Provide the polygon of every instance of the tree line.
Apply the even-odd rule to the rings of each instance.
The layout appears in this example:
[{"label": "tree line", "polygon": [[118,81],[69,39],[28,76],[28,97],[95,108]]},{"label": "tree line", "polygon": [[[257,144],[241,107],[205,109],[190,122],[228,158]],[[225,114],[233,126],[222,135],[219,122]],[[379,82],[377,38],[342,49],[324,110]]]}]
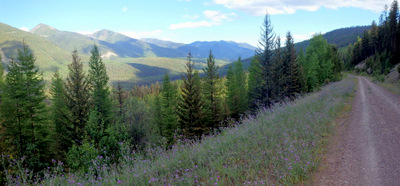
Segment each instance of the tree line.
[{"label": "tree line", "polygon": [[341,54],[342,57],[346,63],[348,69],[352,68],[361,62],[365,62],[364,70],[369,74],[379,75],[389,73],[392,67],[400,61],[400,26],[399,9],[397,0],[394,0],[391,5],[389,11],[386,5],[380,17],[378,25],[374,20],[371,25],[371,29],[365,31],[362,38],[358,38],[357,42],[348,46]]},{"label": "tree line", "polygon": [[[139,151],[154,145],[169,148],[181,139],[197,140],[221,128],[237,123],[248,114],[255,114],[259,108],[271,107],[275,104],[296,99],[299,95],[316,90],[321,86],[332,81],[339,80],[343,64],[338,55],[338,49],[330,44],[319,34],[312,38],[305,54],[302,50],[297,54],[291,32],[287,33],[285,43],[282,48],[281,39],[274,34],[269,15],[265,15],[259,46],[247,72],[244,68],[240,57],[230,65],[226,77],[221,77],[212,50],[209,54],[203,77],[199,76],[199,70],[194,69],[194,63],[189,52],[182,80],[172,82],[167,72],[161,84],[157,83],[149,87],[136,87],[130,91],[123,90],[119,85],[111,89],[105,63],[101,59],[98,47],[94,44],[89,61],[89,69],[86,73],[83,69],[83,63],[76,50],[72,52],[72,62],[68,66],[69,74],[64,79],[56,70],[49,89],[50,97],[46,96],[45,82],[36,64],[34,55],[25,42],[15,58],[7,65],[8,75],[0,74],[1,102],[0,116],[1,120],[0,130],[1,154],[7,154],[14,158],[24,157],[23,165],[31,170],[39,171],[48,166],[52,159],[62,160],[71,171],[88,171],[93,159],[99,156],[104,157],[106,163],[118,163],[122,148],[126,147]],[[0,72],[4,74],[4,67]]]}]

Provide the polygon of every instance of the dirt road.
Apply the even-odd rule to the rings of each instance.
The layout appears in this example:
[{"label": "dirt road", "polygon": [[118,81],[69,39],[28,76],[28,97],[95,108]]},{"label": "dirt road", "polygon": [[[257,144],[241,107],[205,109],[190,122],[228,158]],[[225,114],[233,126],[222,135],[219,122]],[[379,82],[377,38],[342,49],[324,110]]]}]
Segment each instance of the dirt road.
[{"label": "dirt road", "polygon": [[311,184],[314,185],[400,185],[400,97],[378,86],[369,80],[363,77],[357,77],[358,81],[358,88],[351,112],[348,118],[344,119],[337,130],[327,151],[325,159],[321,165],[321,169],[313,178]]}]

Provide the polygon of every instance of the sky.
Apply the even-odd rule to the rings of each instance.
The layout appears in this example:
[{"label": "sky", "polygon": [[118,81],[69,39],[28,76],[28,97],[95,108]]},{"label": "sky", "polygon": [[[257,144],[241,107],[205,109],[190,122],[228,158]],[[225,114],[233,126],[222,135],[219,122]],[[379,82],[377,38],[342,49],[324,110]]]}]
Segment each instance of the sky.
[{"label": "sky", "polygon": [[106,29],[121,33],[134,38],[155,38],[183,43],[190,43],[196,41],[217,41],[221,40],[243,42],[256,46],[260,37],[261,27],[266,13],[268,12],[276,35],[284,38],[289,30],[292,34],[296,43],[309,38],[316,33],[325,33],[335,29],[361,25],[370,25],[373,20],[377,21],[386,4],[390,6],[393,0],[78,0],[0,0],[0,22],[24,30],[30,30],[40,23],[46,24],[59,30],[77,32],[84,34],[89,34],[102,29]]}]

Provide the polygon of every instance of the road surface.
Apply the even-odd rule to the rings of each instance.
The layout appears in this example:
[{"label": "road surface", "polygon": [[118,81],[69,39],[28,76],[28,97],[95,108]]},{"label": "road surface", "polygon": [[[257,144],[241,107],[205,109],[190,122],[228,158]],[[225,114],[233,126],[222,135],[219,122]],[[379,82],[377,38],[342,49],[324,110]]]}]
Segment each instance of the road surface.
[{"label": "road surface", "polygon": [[350,115],[342,120],[332,139],[327,151],[325,159],[321,166],[321,170],[314,175],[311,184],[314,185],[400,185],[400,97],[375,84],[369,80],[363,77],[357,77],[358,81],[358,88],[353,103]]}]

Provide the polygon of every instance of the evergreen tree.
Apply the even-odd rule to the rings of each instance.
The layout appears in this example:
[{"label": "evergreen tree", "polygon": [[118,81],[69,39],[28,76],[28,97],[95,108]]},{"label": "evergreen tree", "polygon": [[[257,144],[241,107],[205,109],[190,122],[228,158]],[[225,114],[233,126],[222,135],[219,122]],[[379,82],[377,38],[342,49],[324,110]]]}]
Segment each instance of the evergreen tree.
[{"label": "evergreen tree", "polygon": [[203,69],[205,76],[203,79],[204,83],[205,114],[208,127],[214,128],[218,127],[222,120],[221,99],[220,94],[221,94],[219,85],[220,81],[220,79],[218,71],[218,67],[215,63],[215,59],[212,53],[212,51],[211,50],[209,56],[207,59],[207,65],[205,69]]},{"label": "evergreen tree", "polygon": [[69,118],[71,117],[69,107],[68,109],[67,101],[66,92],[63,81],[60,76],[58,71],[56,71],[53,77],[50,89],[51,99],[52,103],[51,108],[52,121],[54,125],[55,129],[53,134],[53,138],[56,144],[56,153],[57,157],[56,158],[60,160],[64,160],[69,148],[73,145],[73,140],[72,142],[71,136],[73,128],[69,122]]},{"label": "evergreen tree", "polygon": [[271,98],[272,102],[279,102],[287,96],[288,88],[288,67],[287,60],[285,60],[284,52],[281,47],[281,41],[280,37],[276,38],[274,55],[271,71],[274,82],[273,80],[271,87],[272,91]]},{"label": "evergreen tree", "polygon": [[297,94],[301,93],[302,87],[301,81],[302,77],[300,77],[301,74],[299,69],[299,65],[297,61],[296,51],[295,51],[293,38],[290,32],[288,32],[286,38],[286,42],[285,61],[286,67],[284,68],[287,68],[286,81],[287,90],[285,92],[285,96],[286,96],[291,99],[294,99],[296,94]]},{"label": "evergreen tree", "polygon": [[73,140],[77,145],[81,145],[85,134],[85,126],[87,122],[89,115],[90,104],[89,101],[90,96],[89,91],[89,84],[87,78],[83,69],[83,64],[81,63],[81,59],[78,55],[76,49],[72,53],[72,63],[68,65],[69,73],[65,83],[67,103],[68,109],[70,110],[70,114],[69,122],[72,128],[71,140]]},{"label": "evergreen tree", "polygon": [[246,75],[242,65],[241,58],[240,58],[232,65],[230,65],[227,74],[227,79],[226,83],[227,91],[227,102],[228,104],[231,117],[235,119],[235,120],[239,120],[240,119],[240,115],[244,113],[247,109],[248,100],[247,97],[248,93],[247,92],[247,86]]},{"label": "evergreen tree", "polygon": [[194,62],[191,61],[192,57],[190,52],[188,56],[188,61],[186,65],[186,72],[184,77],[182,77],[183,83],[181,87],[182,97],[179,102],[178,107],[179,124],[184,136],[188,138],[192,138],[196,136],[200,137],[202,134],[206,133],[208,129],[204,122],[203,106],[203,102],[201,94],[201,85],[200,78],[198,72],[194,70]]},{"label": "evergreen tree", "polygon": [[178,96],[177,88],[172,85],[169,78],[169,74],[167,73],[166,72],[163,82],[162,86],[161,101],[161,113],[162,127],[161,129],[163,133],[163,136],[166,137],[166,138],[169,143],[173,142],[174,136],[175,131],[178,129],[178,118],[176,110],[177,108],[177,94]]},{"label": "evergreen tree", "polygon": [[248,105],[249,109],[253,112],[257,109],[260,103],[259,101],[262,97],[261,92],[261,88],[259,85],[262,80],[262,77],[261,66],[258,60],[258,56],[256,54],[251,60],[251,64],[248,70],[249,71],[248,88],[248,101],[249,99]]},{"label": "evergreen tree", "polygon": [[20,157],[25,156],[26,160],[25,162],[30,170],[38,170],[42,168],[48,157],[48,147],[49,143],[48,139],[49,127],[47,111],[44,101],[46,97],[44,93],[44,81],[42,75],[35,63],[36,59],[24,41],[22,48],[18,50],[17,60],[12,60],[8,67],[9,72],[7,75],[3,93],[2,114],[4,118],[3,126],[7,128],[6,135],[10,138],[9,142],[12,142],[11,147],[15,145],[17,154]]},{"label": "evergreen tree", "polygon": [[99,120],[98,123],[99,125],[103,124],[106,129],[111,124],[112,116],[112,110],[111,105],[112,107],[110,96],[110,91],[108,85],[109,78],[107,74],[105,65],[102,61],[98,48],[95,44],[91,52],[91,56],[89,62],[89,83],[91,86],[91,92],[90,90],[92,104],[94,111],[98,113]]},{"label": "evergreen tree", "polygon": [[393,55],[395,55],[398,49],[398,37],[399,33],[398,24],[399,11],[398,4],[397,0],[394,0],[391,5],[391,6],[388,18],[388,27],[390,42],[390,48]]},{"label": "evergreen tree", "polygon": [[273,60],[272,59],[272,51],[274,44],[274,36],[269,15],[267,14],[265,17],[262,29],[261,38],[259,42],[259,46],[256,51],[256,54],[260,57],[258,57],[261,67],[262,76],[262,80],[259,84],[260,88],[255,89],[262,91],[258,94],[262,96],[260,102],[265,106],[270,107],[273,101],[272,96],[273,83],[274,83],[272,67]]}]

